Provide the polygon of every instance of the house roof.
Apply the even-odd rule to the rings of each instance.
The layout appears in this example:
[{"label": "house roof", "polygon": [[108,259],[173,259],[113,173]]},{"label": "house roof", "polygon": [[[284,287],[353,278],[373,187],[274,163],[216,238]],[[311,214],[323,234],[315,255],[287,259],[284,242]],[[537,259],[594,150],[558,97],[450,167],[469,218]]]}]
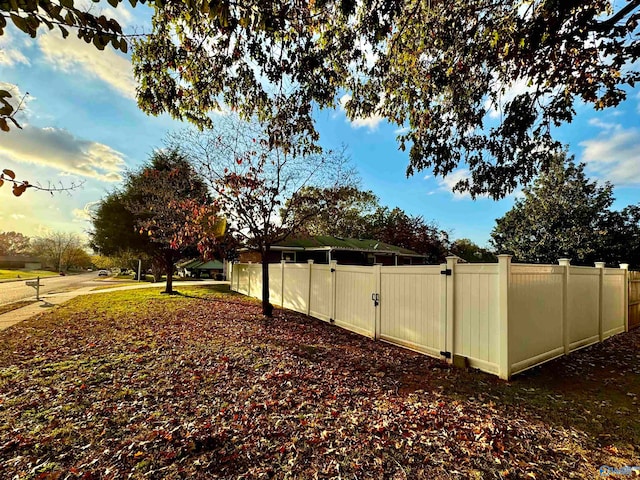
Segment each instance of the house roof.
[{"label": "house roof", "polygon": [[223,264],[217,260],[213,260],[205,262],[198,259],[190,260],[181,263],[177,267],[192,270],[198,270],[219,269],[223,269]]},{"label": "house roof", "polygon": [[223,269],[223,265],[220,261],[214,260],[201,264],[193,268],[200,270],[208,270]]},{"label": "house roof", "polygon": [[195,267],[204,263],[202,260],[196,259],[190,259],[192,260],[187,260],[183,262],[178,263],[177,266],[180,268],[190,269]]},{"label": "house roof", "polygon": [[347,250],[398,254],[412,256],[423,256],[411,250],[382,242],[372,239],[358,239],[329,236],[314,236],[316,237],[295,238],[284,241],[274,245],[270,248],[277,250],[289,249],[296,250]]}]

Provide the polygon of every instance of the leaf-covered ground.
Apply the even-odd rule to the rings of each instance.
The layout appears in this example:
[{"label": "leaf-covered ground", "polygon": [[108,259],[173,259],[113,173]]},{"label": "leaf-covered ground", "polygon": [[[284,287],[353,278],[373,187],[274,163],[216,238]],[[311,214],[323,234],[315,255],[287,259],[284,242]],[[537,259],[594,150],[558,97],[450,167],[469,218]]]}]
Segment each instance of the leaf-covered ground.
[{"label": "leaf-covered ground", "polygon": [[151,289],[85,296],[0,333],[0,478],[152,478],[488,478],[597,478],[600,465],[640,465],[640,428],[638,402],[640,379],[640,331],[620,336],[523,375],[508,383],[478,372],[451,369],[439,361],[380,342],[375,342],[297,313],[278,310],[274,319],[264,322],[257,302],[211,288],[179,288],[184,295],[167,297]]}]

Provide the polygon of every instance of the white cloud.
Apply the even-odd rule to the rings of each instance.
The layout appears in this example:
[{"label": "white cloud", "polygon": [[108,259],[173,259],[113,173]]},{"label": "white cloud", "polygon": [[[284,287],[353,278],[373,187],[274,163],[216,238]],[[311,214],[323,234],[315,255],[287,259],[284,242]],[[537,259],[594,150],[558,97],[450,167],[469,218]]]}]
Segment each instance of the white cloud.
[{"label": "white cloud", "polygon": [[470,198],[470,194],[466,192],[461,193],[453,190],[454,186],[460,181],[470,178],[470,173],[468,169],[464,168],[460,168],[453,171],[446,176],[438,179],[438,184],[441,191],[447,191],[451,193],[455,199],[461,199]]},{"label": "white cloud", "polygon": [[11,214],[10,217],[15,220],[20,220],[26,218],[26,216],[21,214]]},{"label": "white cloud", "polygon": [[84,208],[80,209],[77,208],[72,210],[72,214],[74,218],[74,221],[91,221],[91,215],[93,212],[93,207],[101,202],[99,201],[93,201],[85,204]]},{"label": "white cloud", "polygon": [[619,125],[618,124],[605,122],[601,120],[598,118],[591,118],[588,122],[590,126],[591,125],[602,129],[608,131],[616,129]]},{"label": "white cloud", "polygon": [[135,83],[130,60],[109,46],[101,52],[93,46],[73,36],[63,39],[56,30],[42,34],[38,38],[38,44],[44,56],[45,60],[55,68],[74,75],[81,73],[91,78],[98,79],[106,83],[124,97],[135,99]]},{"label": "white cloud", "polygon": [[[357,128],[366,127],[375,132],[380,122],[385,118],[377,114],[375,114],[369,117],[357,117],[353,119],[349,120],[352,127]],[[346,94],[341,97],[339,101],[341,110],[345,112],[345,106],[347,102],[351,100],[352,96]]]},{"label": "white cloud", "polygon": [[423,179],[426,180],[430,179],[432,176],[428,174],[426,175],[424,175]]},{"label": "white cloud", "polygon": [[594,139],[584,141],[579,144],[583,149],[582,159],[595,174],[604,179],[619,185],[640,184],[640,130],[636,128],[623,128],[620,124],[611,126],[607,124],[602,125],[591,124],[602,127],[602,132]]},{"label": "white cloud", "polygon": [[402,135],[407,133],[411,130],[410,129],[409,127],[403,127],[396,129],[394,132],[394,134],[398,135]]},{"label": "white cloud", "polygon": [[63,172],[110,182],[116,182],[121,180],[121,172],[125,166],[124,155],[108,146],[100,143],[79,139],[74,136],[66,130],[54,128],[39,128],[28,125],[24,125],[22,130],[15,129],[3,134],[0,146],[0,157],[13,161],[30,163],[43,165],[55,168]]},{"label": "white cloud", "polygon": [[7,67],[11,67],[20,64],[30,65],[29,59],[24,55],[20,49],[24,44],[23,40],[14,38],[8,29],[4,29],[4,33],[0,38],[0,65]]}]

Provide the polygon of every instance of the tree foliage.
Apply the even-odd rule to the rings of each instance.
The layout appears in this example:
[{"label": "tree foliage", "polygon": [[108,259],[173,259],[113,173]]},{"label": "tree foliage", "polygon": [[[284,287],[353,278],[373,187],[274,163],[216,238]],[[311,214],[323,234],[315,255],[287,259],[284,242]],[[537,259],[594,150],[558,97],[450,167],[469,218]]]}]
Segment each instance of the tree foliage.
[{"label": "tree foliage", "polygon": [[132,251],[152,257],[154,265],[161,264],[167,277],[166,293],[172,293],[172,282],[175,262],[187,254],[196,254],[198,246],[205,255],[218,236],[224,235],[225,224],[212,209],[207,187],[185,159],[177,151],[155,151],[149,162],[137,171],[129,172],[122,188],[102,200],[93,217],[92,247],[103,255],[120,256]]},{"label": "tree foliage", "polygon": [[492,263],[497,262],[497,258],[490,250],[480,247],[469,239],[464,238],[462,239],[458,239],[453,242],[450,247],[450,252],[455,255],[470,263]]},{"label": "tree foliage", "polygon": [[633,253],[628,247],[638,243],[640,228],[638,212],[638,206],[631,206],[620,212],[610,211],[613,200],[612,186],[608,183],[601,185],[589,180],[584,173],[584,164],[576,164],[571,160],[565,162],[565,155],[558,155],[554,160],[548,172],[536,179],[532,186],[524,189],[524,198],[517,200],[513,208],[497,221],[497,225],[492,232],[492,243],[497,253],[512,253],[519,262],[554,263],[561,257],[571,258],[573,264],[592,265],[597,260],[616,265],[627,260]]},{"label": "tree foliage", "polygon": [[79,266],[88,266],[86,261],[88,254],[84,252],[85,242],[78,234],[62,232],[52,232],[45,235],[33,239],[31,243],[31,251],[33,255],[40,258],[45,265],[49,266],[55,270],[61,272],[66,270],[70,267]]},{"label": "tree foliage", "polygon": [[[367,238],[370,230],[366,216],[373,215],[380,206],[378,197],[372,191],[363,191],[352,185],[334,189],[314,187],[307,187],[301,192],[304,201],[298,202],[294,207],[289,200],[285,205],[289,209],[298,226],[294,234],[298,236],[314,236],[325,235],[349,238]],[[323,208],[317,207],[324,204]]]},{"label": "tree foliage", "polygon": [[[272,308],[269,302],[267,258],[271,245],[283,240],[297,230],[308,219],[320,213],[328,202],[308,202],[309,187],[323,187],[337,195],[354,180],[343,152],[326,152],[322,154],[299,155],[270,141],[268,131],[258,122],[245,122],[233,115],[217,119],[213,127],[203,132],[185,130],[170,137],[168,143],[189,158],[194,168],[207,182],[213,194],[213,204],[229,221],[230,225],[245,245],[261,252],[263,268],[263,313],[270,317]],[[309,207],[304,215],[297,215],[294,207],[302,203]]]},{"label": "tree foliage", "polygon": [[[183,2],[154,3],[154,31],[134,46],[134,73],[139,82],[138,102],[146,113],[164,113],[211,127],[210,113],[227,106],[246,118],[255,116],[268,122],[269,142],[307,147],[318,139],[312,116],[314,108],[332,107],[345,91],[352,97],[345,105],[350,118],[377,114],[409,130],[398,137],[401,149],[410,148],[408,173],[430,167],[436,175],[446,175],[465,163],[471,175],[455,188],[500,197],[547,168],[560,144],[552,137],[552,127],[571,121],[575,114],[574,103],[580,100],[599,109],[618,105],[639,77],[633,65],[640,54],[637,32],[640,0],[612,1],[506,0],[386,0],[293,2],[289,0],[232,2],[227,0],[185,9]],[[290,142],[296,134],[302,134],[307,144]],[[495,108],[498,120],[489,118]]]},{"label": "tree foliage", "polygon": [[19,255],[28,254],[30,251],[30,238],[18,232],[12,231],[8,232],[0,232],[0,255],[4,256],[11,255]]}]

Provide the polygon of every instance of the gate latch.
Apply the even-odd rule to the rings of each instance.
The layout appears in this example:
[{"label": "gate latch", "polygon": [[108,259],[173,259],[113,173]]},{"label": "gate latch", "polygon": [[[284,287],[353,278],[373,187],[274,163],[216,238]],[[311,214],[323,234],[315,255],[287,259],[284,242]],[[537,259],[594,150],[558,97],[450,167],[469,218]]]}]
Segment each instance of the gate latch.
[{"label": "gate latch", "polygon": [[375,293],[372,293],[372,300],[374,303],[374,307],[377,307],[379,304],[379,294]]}]

